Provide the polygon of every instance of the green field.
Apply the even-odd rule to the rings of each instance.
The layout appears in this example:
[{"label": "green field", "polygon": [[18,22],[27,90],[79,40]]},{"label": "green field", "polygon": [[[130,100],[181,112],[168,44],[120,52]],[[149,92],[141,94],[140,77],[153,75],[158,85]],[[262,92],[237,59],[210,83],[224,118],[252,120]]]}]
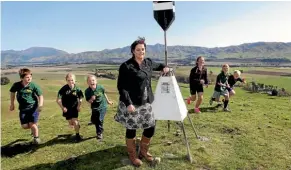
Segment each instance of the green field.
[{"label": "green field", "polygon": [[[291,120],[290,116],[291,110],[291,102],[290,97],[273,97],[262,94],[250,93],[236,87],[237,94],[230,102],[231,113],[222,112],[221,108],[216,110],[209,106],[208,101],[213,91],[213,85],[205,89],[204,101],[201,107],[202,114],[197,115],[191,112],[190,116],[200,136],[208,137],[210,141],[200,141],[196,139],[188,119],[184,119],[192,157],[194,161],[191,165],[186,158],[186,148],[183,136],[174,136],[178,127],[171,121],[171,132],[167,128],[167,121],[158,121],[157,129],[150,148],[151,153],[155,156],[161,157],[161,162],[155,169],[234,169],[269,169],[280,170],[291,169]],[[28,170],[37,169],[43,170],[48,169],[100,169],[104,170],[115,169],[136,169],[129,165],[123,165],[121,161],[127,157],[125,145],[125,129],[113,119],[116,110],[118,99],[118,93],[116,87],[116,80],[99,79],[99,83],[105,86],[110,99],[114,101],[114,105],[109,107],[104,124],[104,142],[98,142],[95,137],[95,127],[86,125],[90,119],[90,108],[88,103],[83,103],[80,115],[81,133],[84,139],[81,143],[75,143],[70,139],[56,137],[63,134],[73,134],[62,115],[61,111],[55,101],[57,92],[65,83],[64,75],[51,72],[43,75],[33,72],[33,80],[40,85],[44,93],[44,107],[39,120],[41,143],[38,147],[28,145],[24,147],[22,146],[31,140],[30,130],[24,130],[20,128],[17,110],[9,112],[9,90],[12,84],[1,86],[1,137],[2,147],[15,141],[14,150],[17,154],[11,157],[5,156],[6,150],[1,156],[1,163],[2,169],[24,169]],[[254,77],[258,81],[269,84],[290,88],[291,82],[290,77],[268,76],[264,75],[244,74],[247,79]],[[77,75],[77,83],[83,91],[87,87],[84,75]],[[185,99],[189,94],[188,84],[180,84],[181,91]],[[189,74],[189,68],[177,68],[176,74]],[[18,81],[18,75],[9,75],[11,82]],[[81,70],[90,72],[95,66],[89,66]],[[153,169],[145,163],[140,169]],[[167,154],[174,154],[175,158],[166,157]],[[220,68],[213,68],[213,72],[219,72]],[[260,69],[270,71],[272,68],[262,68]],[[193,109],[193,105],[188,105],[189,110]],[[252,70],[258,68],[242,68]],[[284,71],[290,73],[291,68]],[[137,135],[141,137],[141,129]],[[155,88],[156,81],[152,81]],[[173,143],[167,146],[168,141]],[[105,66],[96,66],[100,68]]]}]

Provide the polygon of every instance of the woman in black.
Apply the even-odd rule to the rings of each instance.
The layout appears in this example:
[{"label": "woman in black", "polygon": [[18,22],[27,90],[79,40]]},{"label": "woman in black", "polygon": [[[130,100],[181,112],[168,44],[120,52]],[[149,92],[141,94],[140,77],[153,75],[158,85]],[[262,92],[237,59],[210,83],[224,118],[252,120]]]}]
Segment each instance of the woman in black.
[{"label": "woman in black", "polygon": [[[162,64],[156,63],[148,58],[144,58],[145,54],[146,46],[144,38],[140,38],[132,43],[131,48],[132,58],[121,64],[118,77],[117,86],[120,96],[119,100],[120,100],[117,113],[115,117],[115,120],[125,126],[126,130],[126,139],[127,151],[132,164],[139,167],[142,163],[141,159],[144,158],[150,162],[154,161],[152,155],[148,152],[151,139],[154,134],[155,128],[155,121],[153,115],[151,104],[154,100],[154,96],[152,91],[151,82],[152,71],[162,71],[166,74],[169,70],[169,68]],[[140,150],[139,159],[137,158],[136,153],[136,145],[135,141],[136,133],[136,129],[140,129],[138,128],[144,129],[142,137],[140,143]]]},{"label": "woman in black", "polygon": [[207,88],[208,86],[207,70],[205,66],[204,67],[205,62],[204,58],[201,56],[199,56],[196,60],[196,65],[193,69],[192,67],[189,78],[190,87],[190,91],[191,95],[190,100],[195,101],[196,99],[196,92],[198,96],[198,98],[194,110],[195,113],[201,113],[199,107],[201,105],[203,98],[203,94],[204,90],[203,89],[203,85],[206,85]]}]

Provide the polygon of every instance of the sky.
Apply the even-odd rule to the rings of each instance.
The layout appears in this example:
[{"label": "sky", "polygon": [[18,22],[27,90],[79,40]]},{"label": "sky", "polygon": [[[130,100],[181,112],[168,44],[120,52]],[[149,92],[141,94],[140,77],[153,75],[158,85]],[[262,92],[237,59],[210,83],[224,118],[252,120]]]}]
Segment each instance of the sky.
[{"label": "sky", "polygon": [[[146,38],[146,44],[153,44],[159,43],[164,44],[164,35],[163,31],[153,17],[153,5],[152,1],[112,1],[106,2],[98,1],[94,2],[90,1],[84,2],[69,1],[33,2],[7,2],[1,2],[1,50],[24,50],[31,47],[51,47],[66,51],[70,53],[75,53],[87,51],[98,51],[106,49],[120,48],[130,45],[138,36],[142,36]],[[167,45],[185,45],[209,47],[221,47],[246,43],[262,41],[277,42],[291,42],[291,2],[260,2],[244,1],[246,2],[228,1],[221,2],[215,1],[206,1],[202,2],[194,1],[175,1],[175,19],[171,26],[167,32]]]}]

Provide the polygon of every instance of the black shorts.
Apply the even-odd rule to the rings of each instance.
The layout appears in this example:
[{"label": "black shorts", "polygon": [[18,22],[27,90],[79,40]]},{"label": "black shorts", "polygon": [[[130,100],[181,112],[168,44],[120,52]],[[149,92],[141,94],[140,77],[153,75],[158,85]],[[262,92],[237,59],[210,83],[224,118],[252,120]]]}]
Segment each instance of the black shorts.
[{"label": "black shorts", "polygon": [[203,87],[203,85],[199,84],[195,84],[192,89],[190,87],[190,91],[191,95],[196,95],[196,93],[198,93],[202,92],[203,93],[204,92]]},{"label": "black shorts", "polygon": [[71,108],[66,110],[68,111],[65,113],[63,111],[63,117],[65,117],[67,121],[68,120],[69,120],[73,118],[78,118],[78,112],[77,108]]}]

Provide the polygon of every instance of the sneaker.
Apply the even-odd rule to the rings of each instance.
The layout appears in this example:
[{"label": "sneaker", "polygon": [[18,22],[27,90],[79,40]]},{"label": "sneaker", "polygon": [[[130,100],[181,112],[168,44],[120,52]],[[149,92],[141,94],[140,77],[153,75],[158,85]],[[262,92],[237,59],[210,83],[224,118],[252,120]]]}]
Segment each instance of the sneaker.
[{"label": "sneaker", "polygon": [[99,139],[103,139],[103,135],[101,134],[97,134],[97,141]]},{"label": "sneaker", "polygon": [[33,142],[33,144],[40,144],[41,141],[39,137],[34,137]]},{"label": "sneaker", "polygon": [[195,108],[194,111],[196,113],[201,113],[200,109],[199,108]]},{"label": "sneaker", "polygon": [[213,101],[211,97],[209,103],[211,106],[213,103]]},{"label": "sneaker", "polygon": [[231,112],[232,111],[228,108],[224,108],[223,111],[227,112]]}]

